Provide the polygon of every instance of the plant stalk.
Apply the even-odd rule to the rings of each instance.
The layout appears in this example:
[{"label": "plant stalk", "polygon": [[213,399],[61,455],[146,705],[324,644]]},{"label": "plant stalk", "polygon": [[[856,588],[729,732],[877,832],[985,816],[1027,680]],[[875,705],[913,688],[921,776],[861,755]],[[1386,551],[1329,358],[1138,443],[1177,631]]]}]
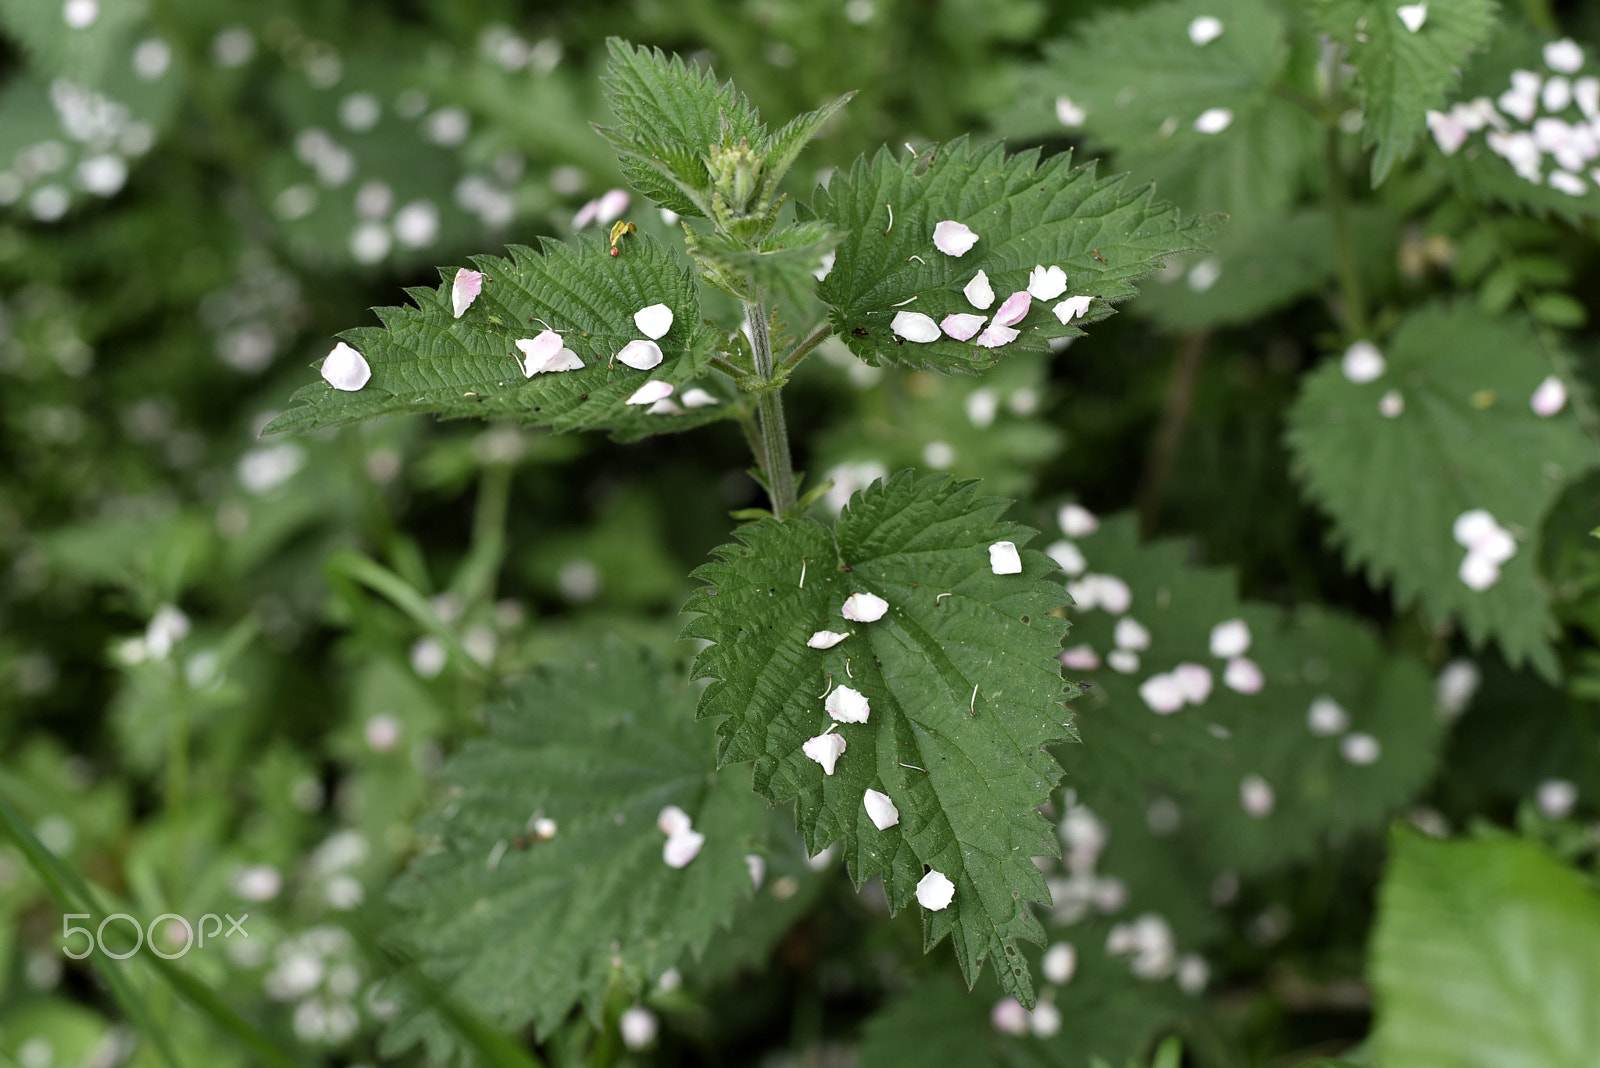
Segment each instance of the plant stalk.
[{"label": "plant stalk", "polygon": [[[757,408],[765,458],[764,469],[774,513],[780,518],[785,518],[795,510],[797,497],[784,411],[778,389],[769,389],[758,394]],[[748,323],[757,379],[764,384],[770,384],[774,378],[774,365],[766,310],[761,302],[747,301],[744,305]]]},{"label": "plant stalk", "polygon": [[1340,281],[1344,305],[1346,330],[1351,340],[1367,337],[1368,327],[1362,285],[1349,222],[1346,198],[1345,178],[1340,160],[1339,145],[1340,132],[1335,120],[1325,126],[1325,154],[1328,207],[1334,234],[1339,264]]},{"label": "plant stalk", "polygon": [[779,369],[785,373],[791,371],[800,361],[807,354],[824,340],[832,334],[832,323],[824,322],[820,327],[800,343],[796,347],[785,359]]}]

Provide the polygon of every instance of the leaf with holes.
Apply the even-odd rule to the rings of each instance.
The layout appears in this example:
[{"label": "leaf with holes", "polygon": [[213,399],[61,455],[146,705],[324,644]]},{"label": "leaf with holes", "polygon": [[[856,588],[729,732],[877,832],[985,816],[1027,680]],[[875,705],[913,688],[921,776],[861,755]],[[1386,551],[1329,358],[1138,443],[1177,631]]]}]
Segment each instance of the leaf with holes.
[{"label": "leaf with holes", "polygon": [[[1061,773],[1042,746],[1071,737],[1057,658],[1064,626],[1051,612],[1065,602],[1052,562],[1039,552],[1023,549],[1020,574],[994,574],[989,547],[1002,539],[1024,547],[1035,532],[999,518],[1009,502],[976,496],[975,483],[901,473],[856,495],[832,528],[811,519],[762,521],[746,527],[694,574],[708,585],[691,598],[686,636],[712,642],[695,660],[694,676],[712,680],[701,697],[699,714],[717,718],[721,762],[755,761],[755,788],[772,801],[798,799],[798,826],[813,853],[839,838],[855,883],[880,874],[892,911],[911,904],[926,870],[939,871],[955,885],[953,905],[923,912],[924,942],[930,948],[948,934],[970,984],[990,957],[1005,989],[1030,1005],[1035,995],[1016,941],[1042,935],[1025,902],[1044,899],[1044,883],[1031,858],[1055,851],[1054,836],[1036,811]],[[824,696],[845,686],[866,699],[866,722],[832,722]],[[801,748],[831,730],[847,744],[829,774]],[[899,822],[881,829],[868,817],[863,798],[868,789],[886,794],[898,810]],[[808,644],[820,630],[848,636],[824,649]],[[869,595],[887,603],[881,617],[872,611]],[[843,718],[861,715],[832,697]]]},{"label": "leaf with holes", "polygon": [[[692,716],[693,699],[677,672],[646,652],[612,641],[514,684],[506,701],[489,709],[489,739],[468,743],[444,771],[454,789],[443,807],[425,820],[421,831],[434,847],[420,856],[397,885],[395,901],[411,915],[399,932],[406,947],[449,992],[502,1027],[520,1028],[531,1021],[541,1035],[549,1035],[577,1002],[597,1018],[606,990],[616,982],[638,989],[704,946],[752,892],[745,855],[759,850],[767,832],[767,813],[742,769],[714,771],[712,737]],[[665,863],[658,814],[668,804],[681,807],[704,840],[698,855],[679,869]],[[402,1018],[389,1034],[388,1048],[398,1051],[419,1040],[444,1041],[436,1020],[426,1013]]]},{"label": "leaf with holes", "polygon": [[[711,337],[701,321],[694,279],[680,258],[661,243],[644,236],[629,240],[624,254],[611,257],[604,241],[582,236],[574,246],[546,240],[541,251],[511,245],[511,259],[481,255],[473,260],[484,276],[483,291],[459,319],[454,316],[449,271],[438,289],[408,289],[417,306],[377,309],[385,327],[360,327],[339,335],[366,358],[372,378],[359,390],[345,391],[320,381],[296,391],[293,406],[270,424],[265,432],[313,430],[396,412],[428,412],[450,417],[508,417],[559,431],[601,429],[624,441],[716,420],[729,405],[665,412],[629,400],[647,380],[668,382],[680,393],[691,384],[718,388],[705,377],[711,353]],[[673,310],[671,330],[656,341],[664,360],[650,370],[638,370],[612,358],[640,335],[634,313],[660,302]],[[525,375],[518,340],[535,338],[547,327],[561,333],[562,344],[582,360],[582,368]]]},{"label": "leaf with holes", "polygon": [[[1531,399],[1552,366],[1533,331],[1521,319],[1491,316],[1470,304],[1424,306],[1404,319],[1383,351],[1385,366],[1378,378],[1358,383],[1345,376],[1339,359],[1330,359],[1310,375],[1291,413],[1289,435],[1296,471],[1308,494],[1330,514],[1351,566],[1363,566],[1374,585],[1391,582],[1399,606],[1418,603],[1435,622],[1458,618],[1475,644],[1494,637],[1513,666],[1527,660],[1549,678],[1558,670],[1550,642],[1555,630],[1545,589],[1536,571],[1537,535],[1545,515],[1564,486],[1600,458],[1569,407],[1545,418],[1531,410]],[[1479,590],[1469,585],[1462,569],[1470,553],[1455,537],[1455,524],[1463,514],[1481,508],[1516,538],[1515,553],[1499,564],[1498,580]]]},{"label": "leaf with holes", "polygon": [[[834,266],[818,288],[818,296],[831,307],[833,329],[862,359],[949,371],[978,371],[1014,351],[1046,351],[1049,339],[1081,335],[1080,325],[1109,317],[1112,303],[1135,295],[1133,281],[1159,268],[1166,255],[1198,248],[1213,225],[1205,220],[1180,219],[1175,209],[1156,200],[1150,186],[1129,187],[1123,177],[1098,178],[1092,165],[1073,169],[1069,153],[1041,161],[1036,149],[1007,157],[1002,143],[974,146],[964,138],[897,161],[887,150],[858,159],[848,174],[837,174],[812,204],[818,218],[847,235],[836,249]],[[986,348],[985,334],[934,330],[936,338],[910,336],[895,322],[901,313],[941,325],[949,315],[969,315],[1020,334]],[[1000,322],[1007,296],[1028,289],[1035,267],[1059,267],[1065,277],[1049,298],[1033,299],[1021,318]],[[939,250],[934,233],[941,224],[961,224],[978,239],[960,256]],[[974,299],[968,287],[983,271],[993,300]],[[1075,295],[1097,298],[1081,312],[1057,310]]]}]

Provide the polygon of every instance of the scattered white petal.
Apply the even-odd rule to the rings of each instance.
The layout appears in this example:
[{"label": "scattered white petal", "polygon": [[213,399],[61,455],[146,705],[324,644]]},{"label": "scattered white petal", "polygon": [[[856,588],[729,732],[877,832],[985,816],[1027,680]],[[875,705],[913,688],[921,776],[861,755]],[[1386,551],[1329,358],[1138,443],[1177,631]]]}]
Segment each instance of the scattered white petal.
[{"label": "scattered white petal", "polygon": [[652,404],[671,395],[675,387],[670,383],[659,380],[649,380],[632,393],[627,399],[625,403],[629,405],[647,405]]},{"label": "scattered white petal", "polygon": [[1220,277],[1222,266],[1221,259],[1211,257],[1200,261],[1189,271],[1186,277],[1186,283],[1191,290],[1196,293],[1203,293],[1209,290]]},{"label": "scattered white petal", "polygon": [[541,817],[533,821],[531,830],[536,837],[542,840],[548,840],[554,837],[558,831],[557,821],[548,817]]},{"label": "scattered white petal", "polygon": [[1210,975],[1209,967],[1204,959],[1195,954],[1188,954],[1178,960],[1176,974],[1177,985],[1184,993],[1194,996],[1203,992],[1208,984]]},{"label": "scattered white petal", "polygon": [[941,335],[939,324],[930,316],[918,312],[898,311],[891,322],[891,328],[894,333],[908,341],[919,343],[928,343],[938,340]]},{"label": "scattered white petal", "polygon": [[418,200],[407,204],[396,213],[393,222],[395,237],[402,245],[413,248],[423,248],[433,244],[439,234],[441,223],[439,209],[430,200]]},{"label": "scattered white petal", "polygon": [[1452,534],[1455,541],[1464,547],[1470,548],[1492,536],[1500,527],[1488,511],[1482,508],[1469,510],[1460,514],[1453,523]]},{"label": "scattered white petal", "polygon": [[964,295],[973,306],[981,310],[986,310],[994,304],[995,294],[985,271],[980,270],[975,275],[966,285],[963,290]]},{"label": "scattered white petal", "polygon": [[1192,43],[1198,47],[1203,47],[1222,35],[1224,31],[1224,24],[1214,16],[1200,16],[1191,21],[1188,28],[1188,35]]},{"label": "scattered white petal", "polygon": [[640,332],[650,339],[659,339],[669,332],[673,324],[674,314],[670,307],[662,303],[658,303],[639,310],[634,314],[634,321]]},{"label": "scattered white petal", "polygon": [[720,399],[700,387],[692,387],[680,395],[685,408],[694,409],[720,404]]},{"label": "scattered white petal", "polygon": [[831,865],[839,851],[839,842],[834,842],[815,855],[808,858],[807,864],[810,869],[818,872],[827,870]]},{"label": "scattered white petal", "polygon": [[373,221],[366,221],[355,227],[351,233],[349,246],[352,257],[358,262],[366,264],[376,263],[388,255],[392,247],[392,240],[388,229],[381,224]]},{"label": "scattered white petal", "polygon": [[1381,415],[1391,419],[1396,418],[1403,413],[1405,405],[1403,395],[1397,390],[1390,389],[1379,399],[1379,410]]},{"label": "scattered white petal", "polygon": [[456,273],[452,286],[452,301],[454,317],[460,319],[480,294],[483,286],[484,277],[482,272],[461,268]]},{"label": "scattered white petal", "polygon": [[873,823],[880,831],[899,824],[899,812],[889,795],[873,789],[869,789],[864,792],[863,802],[866,812]]},{"label": "scattered white petal", "polygon": [[1451,114],[1446,114],[1429,109],[1426,113],[1427,125],[1441,151],[1447,156],[1454,155],[1464,143],[1469,132],[1466,126]]},{"label": "scattered white petal", "polygon": [[105,153],[84,158],[77,166],[76,175],[79,183],[86,191],[102,197],[111,197],[121,190],[128,176],[128,167],[123,158],[113,153]]},{"label": "scattered white petal", "polygon": [[676,805],[667,805],[662,808],[658,815],[657,826],[660,831],[670,837],[692,829],[692,819],[686,812]]},{"label": "scattered white petal", "polygon": [[1232,123],[1234,116],[1232,110],[1224,107],[1209,108],[1200,114],[1194,122],[1194,127],[1197,132],[1210,135],[1220,133],[1226,130]]},{"label": "scattered white petal", "polygon": [[1578,175],[1566,170],[1557,169],[1552,171],[1547,180],[1550,187],[1571,196],[1584,196],[1588,191],[1588,184]]},{"label": "scattered white petal", "polygon": [[1248,815],[1258,818],[1271,814],[1275,806],[1275,794],[1271,786],[1258,775],[1251,774],[1244,777],[1240,785],[1240,798],[1241,806]]},{"label": "scattered white petal", "polygon": [[609,224],[619,218],[626,212],[631,202],[631,198],[627,191],[619,188],[610,189],[598,199],[596,209],[596,221],[603,225]]},{"label": "scattered white petal", "polygon": [[1312,701],[1307,711],[1307,725],[1312,734],[1322,737],[1329,737],[1343,733],[1349,728],[1349,716],[1345,709],[1329,696],[1319,696]]},{"label": "scattered white petal", "polygon": [[688,828],[669,836],[663,847],[663,859],[669,867],[680,869],[692,862],[699,853],[705,841],[705,836],[701,833]]},{"label": "scattered white petal", "polygon": [[1130,616],[1118,620],[1114,628],[1113,641],[1118,648],[1141,652],[1147,650],[1151,643],[1151,634],[1146,627]]},{"label": "scattered white petal", "polygon": [[658,1029],[657,1017],[647,1009],[636,1005],[625,1010],[619,1019],[619,1030],[625,1045],[628,1049],[637,1051],[646,1048],[655,1040]]},{"label": "scattered white petal", "polygon": [[757,854],[747,854],[744,858],[753,887],[759,889],[764,881],[766,870],[766,863],[765,858]]},{"label": "scattered white petal", "polygon": [[391,752],[399,742],[402,731],[400,722],[392,714],[380,713],[369,718],[364,725],[363,733],[364,739],[370,748],[377,752]]},{"label": "scattered white petal", "polygon": [[1070,538],[1078,538],[1090,536],[1099,529],[1099,520],[1092,512],[1075,502],[1060,506],[1057,516],[1059,528]]},{"label": "scattered white petal", "polygon": [[954,898],[955,890],[954,883],[938,870],[930,870],[919,882],[915,891],[918,902],[925,908],[931,911],[940,911],[947,907]]},{"label": "scattered white petal", "polygon": [[1139,655],[1131,650],[1116,649],[1107,654],[1106,662],[1109,667],[1122,674],[1132,674],[1138,671],[1141,663]]},{"label": "scattered white petal", "polygon": [[1381,746],[1377,739],[1370,734],[1359,732],[1355,732],[1345,736],[1340,745],[1341,754],[1347,762],[1359,766],[1367,766],[1376,762],[1381,754]]},{"label": "scattered white petal", "polygon": [[1077,954],[1073,944],[1066,942],[1059,942],[1050,946],[1042,960],[1041,970],[1047,981],[1062,986],[1072,980],[1077,965]]},{"label": "scattered white petal", "polygon": [[1542,381],[1531,397],[1530,406],[1535,414],[1542,417],[1551,417],[1561,411],[1567,402],[1568,396],[1566,388],[1560,379],[1554,376],[1549,376]]},{"label": "scattered white petal", "polygon": [[524,375],[528,377],[546,370],[546,366],[559,355],[563,347],[561,335],[552,330],[547,329],[534,338],[517,339],[514,344],[523,353]]},{"label": "scattered white petal", "polygon": [[648,370],[660,365],[663,361],[662,351],[653,340],[633,340],[616,353],[616,359],[630,367],[641,370]]},{"label": "scattered white petal", "polygon": [[846,633],[833,632],[826,630],[821,630],[814,633],[807,641],[808,647],[816,649],[828,649],[847,639],[850,635]]},{"label": "scattered white petal", "polygon": [[1039,264],[1031,271],[1027,290],[1031,296],[1041,300],[1050,300],[1062,294],[1067,289],[1067,279],[1064,270],[1058,266],[1045,267]]},{"label": "scattered white petal", "polygon": [[1086,118],[1086,111],[1066,96],[1058,96],[1055,101],[1055,112],[1058,120],[1064,127],[1075,128],[1083,125]]},{"label": "scattered white petal", "polygon": [[1244,657],[1238,657],[1228,661],[1224,673],[1224,682],[1230,689],[1243,694],[1252,695],[1260,692],[1264,686],[1264,676],[1259,666],[1251,659]]},{"label": "scattered white petal", "polygon": [[1185,700],[1190,704],[1201,705],[1207,700],[1213,688],[1213,677],[1211,671],[1203,665],[1191,662],[1181,662],[1173,669],[1172,674]]},{"label": "scattered white petal", "polygon": [[646,410],[646,414],[655,415],[665,415],[674,416],[684,414],[684,409],[671,398],[667,398],[656,402]]},{"label": "scattered white petal", "polygon": [[1559,820],[1567,818],[1575,808],[1579,793],[1574,783],[1564,779],[1548,779],[1539,784],[1536,794],[1536,803],[1542,815],[1551,820]]},{"label": "scattered white petal", "polygon": [[836,261],[836,251],[830,251],[822,255],[819,268],[812,272],[814,278],[819,282],[825,280],[832,270]]},{"label": "scattered white petal", "polygon": [[840,611],[843,618],[852,621],[869,623],[877,621],[887,612],[888,604],[885,600],[871,593],[858,592],[850,595],[843,604]]},{"label": "scattered white petal", "polygon": [[933,441],[925,445],[922,454],[924,465],[930,468],[938,470],[947,470],[953,466],[955,461],[955,450],[949,443],[942,441]]},{"label": "scattered white petal", "polygon": [[1249,650],[1252,640],[1252,636],[1248,625],[1243,619],[1235,618],[1218,623],[1212,628],[1209,638],[1209,648],[1212,655],[1222,659],[1230,659],[1241,656]]},{"label": "scattered white petal", "polygon": [[1114,575],[1089,576],[1094,579],[1097,587],[1096,599],[1102,609],[1113,615],[1121,615],[1131,607],[1132,594],[1130,589],[1124,580]]},{"label": "scattered white petal", "polygon": [[1600,113],[1600,80],[1591,75],[1577,79],[1573,84],[1573,97],[1583,117],[1593,121]]},{"label": "scattered white petal", "polygon": [[979,236],[963,223],[951,220],[938,222],[934,230],[933,239],[938,250],[949,256],[958,257],[965,255],[977,243]]},{"label": "scattered white petal", "polygon": [[974,343],[980,347],[991,348],[998,348],[1010,343],[1016,339],[1021,332],[1011,327],[996,325],[989,325],[978,337]]},{"label": "scattered white petal", "polygon": [[1087,311],[1093,299],[1093,296],[1077,295],[1066,299],[1056,304],[1052,310],[1058,319],[1064,324],[1084,315]]},{"label": "scattered white petal", "polygon": [[1462,582],[1474,591],[1481,592],[1490,588],[1497,583],[1500,577],[1500,566],[1491,559],[1482,555],[1469,551],[1459,567],[1458,574]]},{"label": "scattered white petal", "polygon": [[802,749],[804,755],[821,765],[826,775],[833,776],[836,763],[847,747],[846,739],[836,733],[827,733],[812,738],[803,744]]},{"label": "scattered white petal", "polygon": [[[999,409],[999,397],[993,390],[985,387],[975,390],[968,395],[964,403],[964,409],[970,422],[978,429],[986,429],[993,423]],[[946,324],[955,316],[945,319]],[[970,318],[982,318],[974,316]]]},{"label": "scattered white petal", "polygon": [[74,29],[83,29],[89,27],[98,19],[100,12],[100,6],[98,0],[67,0],[62,9],[63,18],[68,27]]},{"label": "scattered white petal", "polygon": [[1029,1028],[1030,1013],[1014,997],[1007,997],[995,1003],[991,1010],[990,1021],[993,1028],[997,1031],[1019,1037],[1026,1035]]},{"label": "scattered white petal", "polygon": [[580,369],[584,366],[583,362],[574,351],[568,348],[562,348],[548,360],[539,371],[546,372],[561,372]]},{"label": "scattered white petal", "polygon": [[1029,1017],[1029,1028],[1035,1036],[1042,1038],[1049,1038],[1059,1033],[1062,1025],[1062,1017],[1060,1011],[1052,1001],[1040,1000]]},{"label": "scattered white petal", "polygon": [[1551,70],[1564,74],[1572,74],[1580,70],[1584,62],[1583,48],[1570,38],[1562,38],[1545,45],[1543,51],[1544,62]]},{"label": "scattered white petal", "polygon": [[1063,651],[1060,655],[1060,660],[1064,667],[1077,671],[1097,671],[1101,663],[1100,657],[1090,644],[1084,643]]},{"label": "scattered white petal", "polygon": [[173,605],[163,605],[156,612],[147,626],[144,642],[145,649],[149,656],[155,659],[165,659],[177,642],[181,641],[190,633],[191,623],[186,614]]},{"label": "scattered white petal", "polygon": [[846,723],[862,723],[867,722],[870,712],[869,700],[858,691],[848,685],[840,685],[829,692],[825,702],[825,710],[834,721]]},{"label": "scattered white petal", "polygon": [[952,313],[944,318],[939,324],[940,329],[948,336],[957,341],[966,341],[972,338],[983,326],[986,320],[985,316],[967,313]]},{"label": "scattered white petal", "polygon": [[1386,361],[1376,346],[1371,341],[1361,340],[1352,344],[1343,355],[1341,365],[1343,372],[1347,379],[1353,383],[1362,384],[1372,381],[1383,375],[1386,369]]},{"label": "scattered white petal", "polygon": [[1032,296],[1027,290],[1020,290],[1013,293],[1004,301],[992,319],[992,325],[998,327],[1008,327],[1013,326],[1025,318],[1031,308]]},{"label": "scattered white petal", "polygon": [[1484,558],[1497,565],[1503,564],[1516,554],[1516,540],[1510,532],[1498,526],[1471,546],[1469,551],[1473,554]]},{"label": "scattered white petal", "polygon": [[1076,577],[1086,569],[1087,562],[1081,550],[1072,541],[1060,540],[1053,543],[1045,549],[1046,554],[1069,576]]},{"label": "scattered white petal", "polygon": [[1151,711],[1161,715],[1169,715],[1181,709],[1185,703],[1184,693],[1175,675],[1169,672],[1154,675],[1145,680],[1139,687],[1139,694]]},{"label": "scattered white petal", "polygon": [[1428,13],[1428,6],[1426,2],[1400,6],[1397,10],[1397,14],[1407,30],[1414,34],[1420,31],[1426,21]]},{"label": "scattered white petal", "polygon": [[280,892],[283,885],[283,877],[276,867],[268,864],[259,864],[242,868],[233,878],[232,887],[235,894],[246,901],[263,902],[273,900]]},{"label": "scattered white petal", "polygon": [[1018,574],[1022,573],[1022,565],[1016,545],[1010,541],[999,541],[989,546],[990,568],[995,575]]},{"label": "scattered white petal", "polygon": [[1450,662],[1441,670],[1436,680],[1436,703],[1440,719],[1451,720],[1458,718],[1468,707],[1481,682],[1481,672],[1471,660],[1458,659]]},{"label": "scattered white petal", "polygon": [[1572,101],[1572,84],[1569,78],[1558,75],[1547,80],[1541,90],[1541,102],[1546,111],[1554,113],[1565,110]]},{"label": "scattered white petal", "polygon": [[342,340],[334,348],[321,364],[320,374],[333,388],[343,391],[358,391],[367,384],[371,376],[370,366],[362,355]]}]

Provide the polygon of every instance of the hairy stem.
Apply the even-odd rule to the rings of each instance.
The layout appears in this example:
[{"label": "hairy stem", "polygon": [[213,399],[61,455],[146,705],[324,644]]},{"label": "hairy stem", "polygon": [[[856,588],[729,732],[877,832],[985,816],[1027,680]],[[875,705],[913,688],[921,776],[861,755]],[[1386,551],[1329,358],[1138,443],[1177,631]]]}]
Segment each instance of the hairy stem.
[{"label": "hairy stem", "polygon": [[[764,468],[774,513],[782,519],[794,511],[797,497],[784,412],[778,389],[770,389],[759,393],[757,404],[760,432],[766,461]],[[757,378],[764,384],[772,383],[774,376],[774,368],[766,309],[760,301],[749,301],[744,304],[748,322]]]},{"label": "hairy stem", "polygon": [[832,333],[831,323],[825,322],[800,343],[796,347],[786,358],[779,368],[781,372],[787,373],[797,366],[801,359]]}]

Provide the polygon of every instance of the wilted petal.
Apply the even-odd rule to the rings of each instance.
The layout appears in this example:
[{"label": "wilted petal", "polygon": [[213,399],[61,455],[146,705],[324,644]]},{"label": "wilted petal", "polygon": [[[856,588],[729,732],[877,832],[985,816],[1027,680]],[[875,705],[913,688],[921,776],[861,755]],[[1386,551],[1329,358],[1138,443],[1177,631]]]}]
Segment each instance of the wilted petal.
[{"label": "wilted petal", "polygon": [[950,879],[937,870],[930,870],[918,883],[915,892],[919,904],[931,911],[941,911],[952,902],[956,889]]},{"label": "wilted petal", "polygon": [[990,567],[993,573],[998,575],[1007,574],[1018,574],[1022,572],[1022,564],[1015,544],[1010,541],[999,541],[989,546]]},{"label": "wilted petal", "polygon": [[663,360],[662,351],[654,341],[646,340],[633,340],[616,353],[616,358],[627,366],[642,370],[649,370],[661,364]]},{"label": "wilted petal", "polygon": [[628,397],[625,403],[629,405],[650,405],[671,395],[675,387],[670,383],[659,380],[650,380],[643,384]]},{"label": "wilted petal", "polygon": [[826,630],[821,630],[814,633],[807,641],[808,647],[816,649],[828,649],[847,639],[850,635],[846,633],[833,632]]},{"label": "wilted petal", "polygon": [[802,747],[804,755],[821,765],[826,775],[833,776],[837,760],[847,748],[846,740],[838,734],[828,733],[810,738]]},{"label": "wilted petal", "polygon": [[455,276],[452,287],[452,301],[454,318],[460,318],[481,293],[484,277],[481,272],[460,267]]},{"label": "wilted petal", "polygon": [[320,370],[321,375],[333,388],[343,391],[358,391],[366,385],[371,376],[370,366],[361,354],[347,343],[340,341],[324,360]]},{"label": "wilted petal", "polygon": [[1013,342],[1020,335],[1020,331],[1011,327],[996,325],[991,325],[980,334],[975,342],[976,346],[987,348],[997,348]]},{"label": "wilted petal", "polygon": [[936,247],[945,254],[954,257],[960,257],[967,253],[979,239],[978,235],[963,223],[951,220],[946,220],[938,223],[935,228],[933,238]]},{"label": "wilted petal", "polygon": [[841,607],[841,615],[848,620],[860,622],[875,622],[887,612],[888,603],[882,598],[870,593],[859,592],[851,594]]},{"label": "wilted petal", "polygon": [[674,319],[674,313],[670,307],[662,303],[658,303],[637,311],[634,316],[634,321],[640,332],[650,339],[659,339],[671,329]]},{"label": "wilted petal", "polygon": [[964,288],[963,293],[973,306],[982,310],[986,310],[991,307],[995,299],[995,294],[985,271],[979,270]]},{"label": "wilted petal", "polygon": [[944,318],[939,325],[943,332],[954,340],[966,341],[972,338],[983,326],[986,320],[985,316],[967,313],[952,313]]},{"label": "wilted petal", "polygon": [[1064,270],[1057,266],[1046,267],[1039,265],[1031,271],[1027,290],[1036,299],[1047,300],[1055,298],[1066,290],[1067,280]]},{"label": "wilted petal", "polygon": [[1064,325],[1072,320],[1085,314],[1093,300],[1092,296],[1081,295],[1071,297],[1056,304],[1053,309],[1054,314]]},{"label": "wilted petal", "polygon": [[1026,290],[1020,290],[1011,294],[1002,304],[993,319],[993,326],[1011,327],[1026,317],[1031,307],[1032,295]]},{"label": "wilted petal", "polygon": [[908,341],[919,343],[928,343],[940,339],[940,326],[928,315],[916,312],[901,311],[896,313],[891,323],[891,328],[894,333]]}]

